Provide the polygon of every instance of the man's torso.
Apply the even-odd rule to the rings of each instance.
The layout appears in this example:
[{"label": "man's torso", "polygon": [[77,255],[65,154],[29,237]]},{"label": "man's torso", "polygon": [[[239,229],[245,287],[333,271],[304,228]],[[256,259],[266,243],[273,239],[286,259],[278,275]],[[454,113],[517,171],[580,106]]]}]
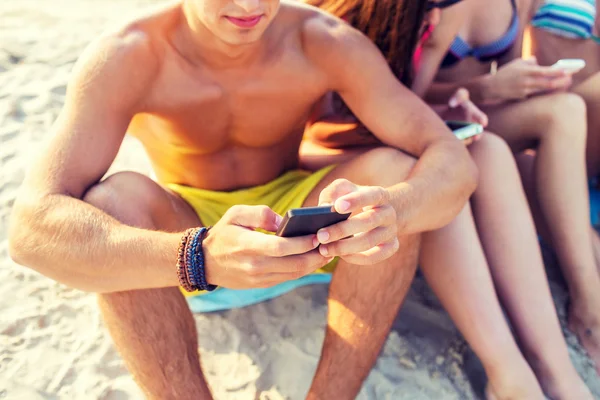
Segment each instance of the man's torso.
[{"label": "man's torso", "polygon": [[305,56],[302,30],[304,21],[314,15],[314,11],[283,3],[278,14],[265,34],[268,45],[264,57],[252,65],[241,68],[217,68],[195,63],[183,54],[195,50],[182,44],[178,30],[185,21],[178,6],[136,22],[135,27],[149,36],[160,65],[156,78],[143,103],[143,111],[134,116],[128,131],[139,138],[147,150],[158,178],[161,182],[176,183],[207,189],[227,191],[262,184],[297,166],[299,146],[307,119],[313,106],[327,92],[327,77]]}]

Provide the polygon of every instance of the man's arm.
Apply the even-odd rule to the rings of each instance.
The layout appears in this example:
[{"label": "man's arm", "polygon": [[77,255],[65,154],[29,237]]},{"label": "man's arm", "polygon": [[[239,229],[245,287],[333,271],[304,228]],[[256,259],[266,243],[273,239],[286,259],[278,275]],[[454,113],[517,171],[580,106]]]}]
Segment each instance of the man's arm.
[{"label": "man's arm", "polygon": [[394,77],[380,52],[365,36],[345,24],[330,20],[323,21],[324,17],[318,17],[307,22],[305,40],[308,56],[322,68],[331,84],[331,90],[338,92],[356,116],[383,142],[418,158],[418,162],[407,180],[388,189],[399,219],[401,231],[406,233],[419,232],[440,228],[450,222],[462,208],[476,187],[477,174],[476,169],[464,145],[455,138],[433,111]]},{"label": "man's arm", "polygon": [[14,207],[9,234],[9,250],[14,260],[62,283],[85,290],[103,292],[178,285],[174,270],[174,252],[181,235],[152,232],[127,226],[81,200],[88,189],[102,178],[115,158],[131,118],[143,105],[141,99],[148,92],[159,64],[144,33],[133,31],[114,36],[104,37],[88,48],[76,65],[67,91],[66,102],[53,128],[52,137],[48,145],[35,160],[29,171]]}]

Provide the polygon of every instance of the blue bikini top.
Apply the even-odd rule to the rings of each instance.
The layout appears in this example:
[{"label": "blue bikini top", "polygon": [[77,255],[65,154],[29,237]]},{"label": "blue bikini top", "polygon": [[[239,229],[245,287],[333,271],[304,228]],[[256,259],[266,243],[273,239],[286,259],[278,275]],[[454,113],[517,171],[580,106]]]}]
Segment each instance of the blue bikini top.
[{"label": "blue bikini top", "polygon": [[502,37],[490,44],[475,48],[473,48],[459,36],[455,38],[450,47],[441,64],[441,68],[447,68],[453,66],[465,58],[472,57],[483,63],[499,59],[508,53],[512,48],[519,34],[519,19],[517,10],[515,0],[511,0],[513,11],[513,15],[510,27]]}]

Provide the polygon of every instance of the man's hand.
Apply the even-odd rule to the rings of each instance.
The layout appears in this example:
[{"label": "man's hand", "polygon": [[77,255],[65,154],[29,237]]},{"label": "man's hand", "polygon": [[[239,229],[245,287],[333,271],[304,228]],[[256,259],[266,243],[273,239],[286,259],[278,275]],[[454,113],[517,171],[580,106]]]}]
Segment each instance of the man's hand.
[{"label": "man's hand", "polygon": [[315,235],[292,238],[285,238],[256,231],[256,228],[273,232],[277,230],[282,220],[281,216],[265,206],[233,206],[210,231],[203,243],[203,247],[206,264],[207,283],[234,289],[269,287],[285,281],[297,279],[312,272],[328,263],[332,257],[323,257],[316,248],[318,244]]},{"label": "man's hand", "polygon": [[542,66],[538,65],[537,60],[533,57],[528,59],[516,59],[501,67],[496,74],[490,78],[492,96],[500,100],[518,100],[526,98],[533,95],[556,90],[565,90],[569,88],[572,83],[572,75],[562,70],[556,69],[546,66]]},{"label": "man's hand", "polygon": [[349,219],[318,231],[317,236],[320,245],[319,250],[323,257],[338,256],[351,264],[362,265],[369,265],[378,263],[392,256],[399,249],[396,212],[389,202],[389,194],[383,187],[358,186],[344,179],[337,179],[320,193],[319,204],[333,204],[338,213],[352,213]]}]

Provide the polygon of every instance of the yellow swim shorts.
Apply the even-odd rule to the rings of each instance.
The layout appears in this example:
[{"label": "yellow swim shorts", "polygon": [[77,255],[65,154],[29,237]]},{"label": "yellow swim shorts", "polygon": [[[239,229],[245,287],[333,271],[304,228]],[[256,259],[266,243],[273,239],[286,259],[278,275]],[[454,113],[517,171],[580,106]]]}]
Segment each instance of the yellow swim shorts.
[{"label": "yellow swim shorts", "polygon": [[[319,183],[335,166],[330,166],[313,173],[301,170],[292,170],[265,184],[251,188],[227,192],[210,191],[176,184],[167,184],[166,186],[178,194],[192,206],[205,226],[212,226],[216,224],[229,208],[235,205],[266,205],[283,217],[291,208],[300,208],[310,193]],[[337,258],[320,269],[314,273],[331,273],[337,263]],[[181,289],[186,296],[193,296],[204,292],[189,293]]]}]

